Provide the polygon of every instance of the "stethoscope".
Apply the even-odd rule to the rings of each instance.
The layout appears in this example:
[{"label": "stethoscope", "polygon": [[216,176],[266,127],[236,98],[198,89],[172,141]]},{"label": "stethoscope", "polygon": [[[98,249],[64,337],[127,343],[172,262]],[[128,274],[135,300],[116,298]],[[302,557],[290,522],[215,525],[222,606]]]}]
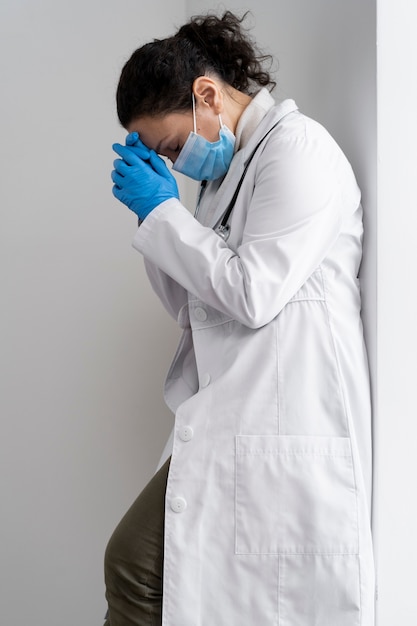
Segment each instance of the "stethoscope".
[{"label": "stethoscope", "polygon": [[[257,150],[266,138],[279,123],[279,120],[269,129],[267,133],[263,136],[254,149],[247,160],[242,174],[231,200],[228,205],[221,219],[220,224],[218,223],[213,229],[219,237],[220,236],[224,241],[227,241],[230,235],[230,227],[229,220],[245,177],[249,166]],[[205,179],[201,184],[201,188],[196,208],[195,217],[197,217],[201,201],[207,182]]]}]

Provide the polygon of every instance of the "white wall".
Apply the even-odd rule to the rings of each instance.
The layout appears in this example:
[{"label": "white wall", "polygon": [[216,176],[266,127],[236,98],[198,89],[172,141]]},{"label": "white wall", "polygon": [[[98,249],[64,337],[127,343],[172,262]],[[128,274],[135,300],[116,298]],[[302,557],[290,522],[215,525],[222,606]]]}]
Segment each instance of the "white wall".
[{"label": "white wall", "polygon": [[417,6],[405,0],[393,3],[388,0],[378,0],[378,420],[377,424],[378,494],[377,521],[379,552],[379,626],[408,625],[417,624],[417,612],[415,583],[417,509],[415,478],[417,474],[416,442],[417,438],[416,404],[414,395],[416,387],[417,319],[417,301],[414,291],[417,256],[416,236],[417,228],[417,159],[415,146],[417,141],[417,44],[415,34]]},{"label": "white wall", "polygon": [[115,89],[121,66],[135,48],[154,36],[164,36],[184,21],[186,3],[155,0],[145,5],[134,0],[37,0],[2,0],[0,8],[1,117],[0,260],[1,284],[0,331],[0,425],[0,623],[9,626],[89,626],[101,624],[105,609],[102,561],[106,542],[113,528],[152,473],[171,426],[171,417],[162,400],[162,382],[177,339],[177,330],[151,292],[143,271],[141,258],[130,245],[136,228],[136,217],[112,197],[110,174],[115,156],[110,145],[126,135],[117,122],[114,101]]}]

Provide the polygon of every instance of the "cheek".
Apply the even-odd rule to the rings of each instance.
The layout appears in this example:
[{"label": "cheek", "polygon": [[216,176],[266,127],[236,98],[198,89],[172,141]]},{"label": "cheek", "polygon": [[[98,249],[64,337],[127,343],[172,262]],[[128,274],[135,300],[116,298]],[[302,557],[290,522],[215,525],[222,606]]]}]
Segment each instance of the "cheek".
[{"label": "cheek", "polygon": [[178,148],[177,150],[173,150],[167,149],[164,152],[166,157],[167,156],[174,164],[178,156],[185,144],[190,134],[190,131],[188,131],[185,133],[180,137],[178,139],[175,143],[177,144]]},{"label": "cheek", "polygon": [[201,135],[210,142],[215,142],[219,140],[219,135],[220,125],[218,117],[210,117],[212,116],[198,120],[197,118],[197,133]]},{"label": "cheek", "polygon": [[175,152],[167,150],[165,150],[163,156],[167,157],[171,163],[175,163],[176,160],[178,156],[179,152]]}]

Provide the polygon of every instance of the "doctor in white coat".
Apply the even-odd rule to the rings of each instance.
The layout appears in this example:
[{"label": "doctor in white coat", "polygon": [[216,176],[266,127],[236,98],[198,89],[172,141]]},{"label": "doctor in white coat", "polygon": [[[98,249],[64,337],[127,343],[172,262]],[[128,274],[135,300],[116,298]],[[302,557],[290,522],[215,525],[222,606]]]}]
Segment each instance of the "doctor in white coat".
[{"label": "doctor in white coat", "polygon": [[[222,17],[211,15],[194,18],[169,39],[150,42],[135,52],[122,70],[117,96],[119,120],[129,133],[125,146],[115,144],[114,195],[138,215],[140,224],[132,245],[144,256],[149,279],[164,305],[184,331],[166,380],[165,399],[175,415],[172,454],[120,523],[107,547],[105,568],[108,608],[107,626],[374,626],[374,573],[370,519],[371,489],[371,419],[367,356],[363,338],[359,279],[363,227],[360,194],[352,169],[338,145],[321,125],[302,114],[292,100],[275,103],[267,87],[274,86],[257,50],[236,16],[227,11]],[[182,206],[174,177],[158,154],[168,157],[176,170],[203,182],[195,215]]]}]

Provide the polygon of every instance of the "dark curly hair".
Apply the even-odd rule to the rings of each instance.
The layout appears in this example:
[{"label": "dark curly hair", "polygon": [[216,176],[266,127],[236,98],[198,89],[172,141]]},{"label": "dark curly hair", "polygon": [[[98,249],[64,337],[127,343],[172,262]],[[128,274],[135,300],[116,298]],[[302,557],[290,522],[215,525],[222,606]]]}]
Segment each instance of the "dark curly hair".
[{"label": "dark curly hair", "polygon": [[157,116],[173,112],[184,111],[191,108],[191,91],[194,80],[200,75],[215,75],[229,85],[249,95],[267,85],[272,90],[276,83],[271,78],[270,73],[263,69],[263,63],[267,61],[271,63],[272,57],[259,52],[247,33],[241,26],[248,13],[240,18],[227,10],[221,17],[211,14],[194,17],[179,29],[175,35],[164,39],[157,39],[144,45],[135,51],[122,69],[117,90],[117,112],[121,124],[126,128],[133,119],[144,115]]}]

